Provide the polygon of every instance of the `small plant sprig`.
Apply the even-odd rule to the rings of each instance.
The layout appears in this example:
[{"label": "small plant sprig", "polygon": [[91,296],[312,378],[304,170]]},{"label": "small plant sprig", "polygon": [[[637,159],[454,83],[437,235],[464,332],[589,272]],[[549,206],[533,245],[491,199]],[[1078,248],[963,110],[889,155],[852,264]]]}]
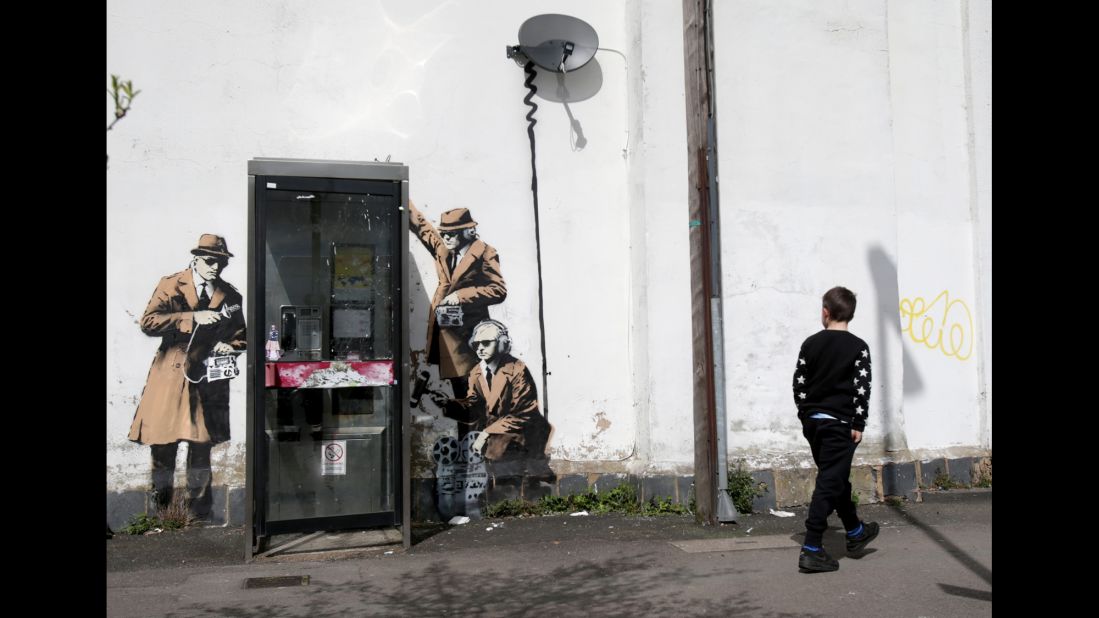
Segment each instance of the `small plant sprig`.
[{"label": "small plant sprig", "polygon": [[197,520],[181,495],[177,493],[169,504],[158,509],[156,515],[165,530],[178,530],[187,528],[196,524]]},{"label": "small plant sprig", "polygon": [[158,528],[162,528],[163,524],[155,515],[153,516],[143,513],[139,513],[132,516],[128,524],[121,529],[122,534],[135,535],[141,535],[151,530]]},{"label": "small plant sprig", "polygon": [[122,81],[118,75],[111,74],[111,88],[107,91],[114,101],[115,107],[115,119],[106,127],[109,132],[117,122],[127,114],[132,104],[133,99],[142,91],[133,89],[132,80]]},{"label": "small plant sprig", "polygon": [[768,491],[767,484],[761,481],[757,482],[744,467],[744,460],[739,460],[735,469],[728,470],[727,490],[738,512],[744,514],[753,512],[752,503],[755,498],[765,495]]},{"label": "small plant sprig", "polygon": [[[176,494],[168,505],[158,506],[153,514],[141,513],[134,514],[127,525],[120,531],[125,534],[140,535],[156,530],[181,530],[195,525],[198,521],[187,506],[185,500],[180,494]],[[151,495],[155,497],[155,492]]]},{"label": "small plant sprig", "polygon": [[961,488],[965,486],[955,481],[946,473],[937,468],[936,469],[936,475],[933,480],[932,485],[935,488],[942,490],[947,490]]}]

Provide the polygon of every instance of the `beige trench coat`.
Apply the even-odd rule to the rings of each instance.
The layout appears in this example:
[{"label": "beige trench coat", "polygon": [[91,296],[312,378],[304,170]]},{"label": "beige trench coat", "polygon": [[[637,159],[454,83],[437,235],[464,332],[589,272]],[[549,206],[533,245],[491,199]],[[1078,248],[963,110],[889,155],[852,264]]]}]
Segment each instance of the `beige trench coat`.
[{"label": "beige trench coat", "polygon": [[[199,301],[194,285],[192,270],[188,269],[163,278],[157,286],[140,322],[142,331],[149,336],[161,336],[162,340],[155,356],[128,436],[130,440],[146,445],[167,444],[182,440],[204,443],[220,443],[229,439],[229,379],[206,382],[204,361],[218,342],[229,343],[237,352],[246,350],[246,328],[242,310],[235,310],[230,317],[214,324],[196,326],[193,316]],[[225,306],[242,306],[242,297],[234,287],[220,279],[214,283],[209,309],[216,311]],[[185,370],[192,380],[203,378],[197,385],[184,378]]]},{"label": "beige trench coat", "polygon": [[[480,364],[476,365],[469,375],[469,389],[466,398],[453,400],[447,404],[449,416],[470,424],[471,430],[490,431],[483,450],[485,458],[490,461],[496,461],[504,458],[505,454],[535,460],[544,459],[551,427],[540,410],[534,378],[523,362],[505,353],[498,366],[490,388],[487,383]],[[493,424],[505,418],[514,421],[516,426],[509,430],[495,430]]]},{"label": "beige trench coat", "polygon": [[[450,253],[435,228],[410,201],[410,229],[419,239],[435,260],[439,283],[432,300],[428,318],[426,345],[428,363],[439,364],[440,378],[466,377],[479,360],[467,344],[474,326],[481,321],[489,318],[488,306],[503,302],[506,297],[506,284],[500,270],[499,258],[495,249],[480,240],[473,241],[451,274],[448,265]],[[464,314],[462,327],[439,327],[436,322],[435,311],[443,299],[452,292],[456,294]]]}]

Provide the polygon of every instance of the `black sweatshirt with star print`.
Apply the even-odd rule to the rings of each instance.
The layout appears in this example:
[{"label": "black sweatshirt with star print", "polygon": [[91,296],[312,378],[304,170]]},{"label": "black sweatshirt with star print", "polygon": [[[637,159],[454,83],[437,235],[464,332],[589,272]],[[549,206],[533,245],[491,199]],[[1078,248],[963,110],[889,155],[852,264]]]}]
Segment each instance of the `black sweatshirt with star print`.
[{"label": "black sweatshirt with star print", "polygon": [[822,330],[806,339],[801,348],[793,380],[793,392],[799,418],[804,420],[816,412],[822,412],[851,424],[853,429],[863,432],[868,414],[871,385],[871,360],[868,345],[861,339],[845,330]]}]

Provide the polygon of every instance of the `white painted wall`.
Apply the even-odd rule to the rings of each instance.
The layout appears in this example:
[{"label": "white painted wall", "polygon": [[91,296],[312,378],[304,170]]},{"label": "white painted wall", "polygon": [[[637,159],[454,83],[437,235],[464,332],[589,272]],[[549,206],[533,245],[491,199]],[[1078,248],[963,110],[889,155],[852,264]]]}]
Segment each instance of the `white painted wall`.
[{"label": "white painted wall", "polygon": [[[125,440],[158,340],[141,334],[137,322],[159,278],[184,268],[200,233],[221,233],[236,256],[224,278],[246,294],[246,161],[257,156],[399,161],[409,165],[411,198],[433,221],[447,208],[470,207],[483,239],[498,250],[509,294],[491,313],[510,327],[515,351],[535,372],[541,390],[536,263],[522,69],[504,55],[525,19],[544,12],[578,16],[596,28],[602,46],[589,75],[601,76],[602,87],[590,98],[568,104],[588,143],[578,149],[564,105],[537,97],[537,138],[549,379],[549,419],[556,429],[550,449],[554,464],[568,470],[605,469],[609,462],[674,467],[692,462],[688,269],[681,23],[679,4],[640,0],[614,3],[396,0],[297,2],[189,2],[111,0],[108,4],[108,71],[132,80],[141,91],[131,111],[108,135],[107,464],[108,490],[142,489],[148,485],[149,448]],[[214,485],[244,486],[244,380],[234,380],[231,399],[233,441],[214,450]],[[423,349],[429,296],[437,282],[433,264],[417,241],[410,239],[414,268],[410,341],[412,350]],[[453,425],[427,403],[418,426],[424,446]]]},{"label": "white painted wall", "polygon": [[[982,351],[976,337],[979,318],[975,277],[978,273],[979,254],[975,243],[966,94],[966,66],[962,25],[963,13],[958,2],[889,2],[890,80],[894,116],[894,152],[900,253],[899,274],[905,359],[904,413],[909,448],[932,448],[982,444],[979,385]],[[911,318],[904,316],[908,308],[920,314]]]},{"label": "white painted wall", "polygon": [[638,110],[632,114],[629,183],[633,277],[633,306],[635,335],[631,340],[634,368],[634,397],[641,430],[640,462],[651,471],[673,471],[693,475],[694,448],[691,329],[691,280],[689,269],[686,117],[681,2],[635,1],[627,2],[629,31],[633,33],[630,53],[631,101]]},{"label": "white painted wall", "polygon": [[[510,295],[491,311],[511,328],[516,352],[540,379],[536,262],[522,70],[503,55],[524,20],[541,12],[576,15],[596,28],[603,48],[583,78],[601,85],[590,97],[564,104],[536,96],[539,183],[553,465],[561,472],[691,473],[693,439],[682,19],[680,2],[625,0],[621,2],[428,0],[190,2],[108,1],[108,68],[142,89],[131,113],[108,134],[107,489],[142,489],[148,485],[149,450],[125,439],[158,339],[143,336],[136,323],[160,277],[184,268],[200,233],[221,233],[236,256],[224,277],[246,293],[246,160],[257,156],[400,161],[410,166],[411,197],[432,220],[452,207],[470,207],[483,239],[498,250]],[[907,3],[884,0],[735,1],[714,3],[730,450],[765,468],[805,456],[788,384],[799,343],[818,328],[819,297],[829,286],[843,284],[858,292],[861,306],[852,327],[875,351],[875,388],[864,456],[991,443],[991,6],[988,0]],[[901,337],[900,298],[933,298],[944,289],[971,310],[974,356],[962,362]],[[215,485],[244,486],[244,383],[232,384],[232,442],[214,450]],[[414,238],[410,347],[423,348],[428,298],[437,283],[433,264]],[[427,403],[416,425],[423,448],[454,426]],[[537,81],[550,99],[557,82],[544,74]],[[588,141],[578,148],[569,113]]]},{"label": "white painted wall", "polygon": [[[989,446],[990,412],[982,412],[980,381],[991,390],[991,252],[989,156],[990,124],[990,8],[985,3],[834,0],[775,3],[758,0],[714,3],[716,68],[730,453],[764,466],[788,460],[805,464],[805,451],[789,388],[798,345],[819,328],[820,295],[834,284],[855,290],[860,305],[850,329],[869,343],[875,363],[871,415],[860,456],[868,460],[910,449],[918,454],[949,447]],[[956,324],[962,359],[913,342],[899,314],[900,299],[933,301],[943,291],[949,292],[927,311],[933,344],[941,327]],[[963,36],[965,14],[971,37]],[[967,115],[969,97],[976,114]]]},{"label": "white painted wall", "polygon": [[963,0],[962,5],[965,10],[963,27],[967,48],[969,130],[971,137],[971,207],[976,212],[976,242],[979,253],[979,262],[976,271],[979,284],[980,325],[978,331],[982,349],[983,376],[982,392],[985,406],[981,431],[982,439],[987,448],[992,449],[992,221],[991,204],[992,198],[991,157],[992,139],[992,85],[991,68],[992,38],[991,34],[992,14],[992,0]]}]

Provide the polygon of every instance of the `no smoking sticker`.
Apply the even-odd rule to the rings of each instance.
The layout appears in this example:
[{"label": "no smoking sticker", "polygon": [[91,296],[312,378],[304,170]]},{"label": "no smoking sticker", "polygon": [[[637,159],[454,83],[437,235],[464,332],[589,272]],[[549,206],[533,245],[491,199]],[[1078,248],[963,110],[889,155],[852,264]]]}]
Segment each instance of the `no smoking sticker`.
[{"label": "no smoking sticker", "polygon": [[338,440],[334,441],[325,441],[321,443],[322,453],[322,475],[346,475],[346,463],[347,457],[346,444],[346,440]]}]

